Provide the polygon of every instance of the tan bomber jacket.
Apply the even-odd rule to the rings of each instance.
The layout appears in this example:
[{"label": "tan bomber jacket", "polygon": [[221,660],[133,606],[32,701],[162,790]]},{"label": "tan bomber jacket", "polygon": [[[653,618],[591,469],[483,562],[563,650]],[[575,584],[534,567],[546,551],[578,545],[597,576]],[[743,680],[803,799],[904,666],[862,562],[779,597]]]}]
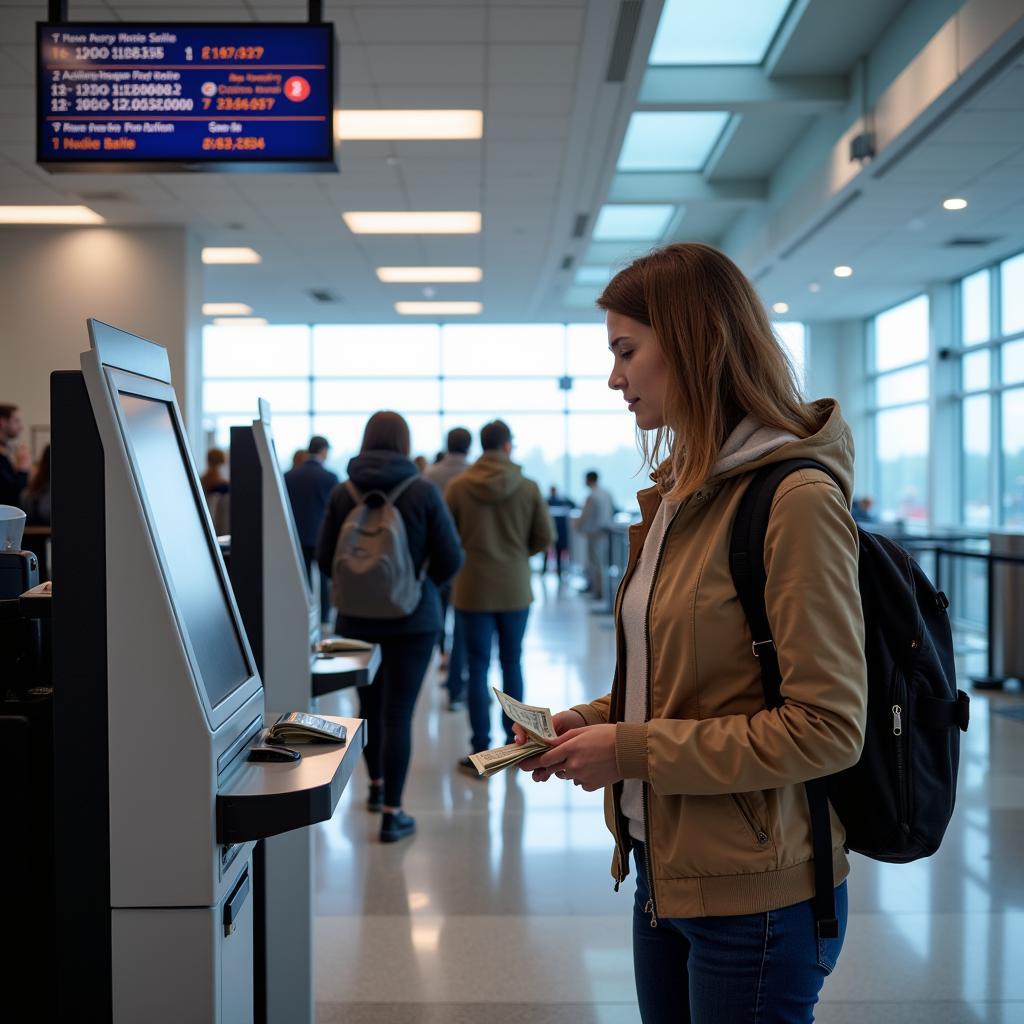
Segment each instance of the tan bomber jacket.
[{"label": "tan bomber jacket", "polygon": [[[589,724],[616,723],[617,762],[623,777],[643,780],[648,864],[655,918],[748,914],[788,906],[814,896],[810,822],[803,781],[842,770],[858,761],[863,741],[867,688],[856,529],[849,510],[853,465],[853,438],[834,400],[815,402],[820,428],[810,437],[788,443],[762,458],[711,479],[681,505],[666,532],[648,603],[648,722],[624,723],[625,659],[620,602],[662,498],[657,484],[638,494],[643,521],[631,527],[629,560],[616,602],[617,666],[611,694],[575,708]],[[778,653],[784,706],[767,711],[750,631],[731,580],[728,557],[730,534],[738,502],[755,469],[791,458],[813,458],[835,471],[843,490],[821,470],[799,470],[786,478],[775,493],[765,546],[766,606]],[[617,886],[628,874],[629,832],[620,808],[621,782],[605,789],[605,813],[616,844],[611,870]],[[835,884],[848,875],[843,826],[832,812]]]}]

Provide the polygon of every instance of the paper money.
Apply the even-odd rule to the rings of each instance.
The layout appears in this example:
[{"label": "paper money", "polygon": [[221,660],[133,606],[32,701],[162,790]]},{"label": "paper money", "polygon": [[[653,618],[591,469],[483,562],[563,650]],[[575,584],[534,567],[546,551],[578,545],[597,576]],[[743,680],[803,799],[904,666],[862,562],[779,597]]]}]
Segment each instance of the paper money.
[{"label": "paper money", "polygon": [[548,744],[544,741],[557,738],[550,709],[523,704],[494,687],[494,692],[506,715],[523,728],[529,738],[525,744],[511,744],[470,755],[470,759],[481,777],[487,778],[528,758],[548,750]]},{"label": "paper money", "polygon": [[515,743],[470,755],[470,760],[477,769],[479,775],[486,778],[498,772],[515,765],[528,758],[548,750],[547,745],[530,739],[526,744],[519,745]]},{"label": "paper money", "polygon": [[514,722],[522,726],[525,731],[532,737],[539,740],[548,740],[555,739],[557,735],[554,726],[550,709],[532,706],[519,702],[496,688],[492,688],[506,715]]}]

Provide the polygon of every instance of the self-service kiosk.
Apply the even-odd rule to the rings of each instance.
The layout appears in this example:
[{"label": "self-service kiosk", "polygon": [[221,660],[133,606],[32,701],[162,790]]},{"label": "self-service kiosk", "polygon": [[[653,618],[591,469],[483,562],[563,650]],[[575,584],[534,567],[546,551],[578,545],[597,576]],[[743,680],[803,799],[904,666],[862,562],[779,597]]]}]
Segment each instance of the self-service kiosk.
[{"label": "self-service kiosk", "polygon": [[[325,680],[333,679],[332,687],[369,684],[379,662],[379,648],[329,661],[340,666],[333,673],[315,672],[323,663],[315,651],[320,635],[320,611],[309,582],[273,436],[269,403],[259,400],[259,416],[250,425],[231,428],[231,506],[230,577],[246,633],[264,684],[267,701],[276,708],[311,709],[317,696],[327,692]],[[256,963],[265,967],[257,973],[257,1020],[277,1024],[300,1024],[313,1021],[312,846],[310,832],[303,830],[269,838],[254,849],[254,904],[256,912]]]},{"label": "self-service kiosk", "polygon": [[361,721],[347,718],[348,743],[308,746],[297,763],[250,762],[248,754],[268,723],[264,691],[213,532],[175,398],[165,349],[91,319],[91,350],[81,356],[81,371],[52,374],[54,589],[52,601],[54,713],[54,839],[58,1012],[61,1019],[111,1019],[117,1022],[252,1022],[254,1015],[253,847],[255,842],[330,818],[365,740]]}]

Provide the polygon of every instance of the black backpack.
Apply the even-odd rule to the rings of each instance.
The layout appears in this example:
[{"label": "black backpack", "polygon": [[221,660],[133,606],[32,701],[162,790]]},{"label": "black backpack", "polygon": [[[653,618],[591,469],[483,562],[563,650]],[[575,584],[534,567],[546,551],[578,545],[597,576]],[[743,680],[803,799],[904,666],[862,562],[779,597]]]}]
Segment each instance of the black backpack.
[{"label": "black backpack", "polygon": [[[868,693],[865,742],[859,763],[844,771],[805,783],[811,817],[815,879],[815,914],[819,937],[837,937],[828,802],[832,805],[847,831],[846,848],[874,859],[902,863],[928,856],[937,850],[953,812],[959,756],[959,731],[968,729],[969,697],[956,687],[953,647],[946,595],[936,590],[910,554],[887,537],[859,529],[859,584],[865,624]],[[802,468],[817,469],[836,479],[828,468],[812,460],[795,459],[766,466],[757,472],[741,499],[731,535],[730,564],[733,581],[750,626],[753,652],[759,659],[767,708],[782,705],[778,661],[764,603],[766,576],[763,553],[772,499],[783,478]]]}]

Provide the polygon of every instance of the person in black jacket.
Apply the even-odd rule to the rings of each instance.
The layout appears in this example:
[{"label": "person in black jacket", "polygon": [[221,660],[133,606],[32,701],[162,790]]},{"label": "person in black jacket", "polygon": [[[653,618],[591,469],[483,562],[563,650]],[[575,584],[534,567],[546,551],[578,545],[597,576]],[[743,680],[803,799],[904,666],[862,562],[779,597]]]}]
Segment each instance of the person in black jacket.
[{"label": "person in black jacket", "polygon": [[[366,720],[368,732],[364,755],[370,777],[368,810],[383,810],[380,838],[384,842],[393,842],[415,832],[415,820],[402,810],[402,795],[411,755],[411,723],[416,700],[440,629],[441,612],[438,588],[453,577],[462,564],[463,553],[452,519],[435,485],[420,477],[410,457],[409,424],[396,412],[384,411],[373,414],[365,429],[360,454],[348,462],[349,479],[362,495],[375,490],[387,493],[410,476],[418,477],[398,498],[395,505],[403,520],[413,565],[425,568],[421,599],[413,613],[398,619],[374,619],[338,614],[337,634],[379,643],[383,662],[371,685],[358,690],[360,716]],[[316,547],[316,559],[324,576],[331,577],[339,532],[356,502],[343,483],[332,490]]]},{"label": "person in black jacket", "polygon": [[[338,483],[338,476],[324,467],[330,448],[328,439],[316,434],[310,440],[306,457],[297,463],[293,457],[293,467],[283,475],[295,522],[307,574],[312,585],[312,565],[314,560],[318,535],[332,490]],[[321,620],[326,622],[330,609],[329,586],[330,573],[321,577],[320,596]]]},{"label": "person in black jacket", "polygon": [[0,504],[21,508],[21,494],[27,485],[31,461],[27,448],[23,445],[14,444],[24,428],[18,405],[0,403]]}]

